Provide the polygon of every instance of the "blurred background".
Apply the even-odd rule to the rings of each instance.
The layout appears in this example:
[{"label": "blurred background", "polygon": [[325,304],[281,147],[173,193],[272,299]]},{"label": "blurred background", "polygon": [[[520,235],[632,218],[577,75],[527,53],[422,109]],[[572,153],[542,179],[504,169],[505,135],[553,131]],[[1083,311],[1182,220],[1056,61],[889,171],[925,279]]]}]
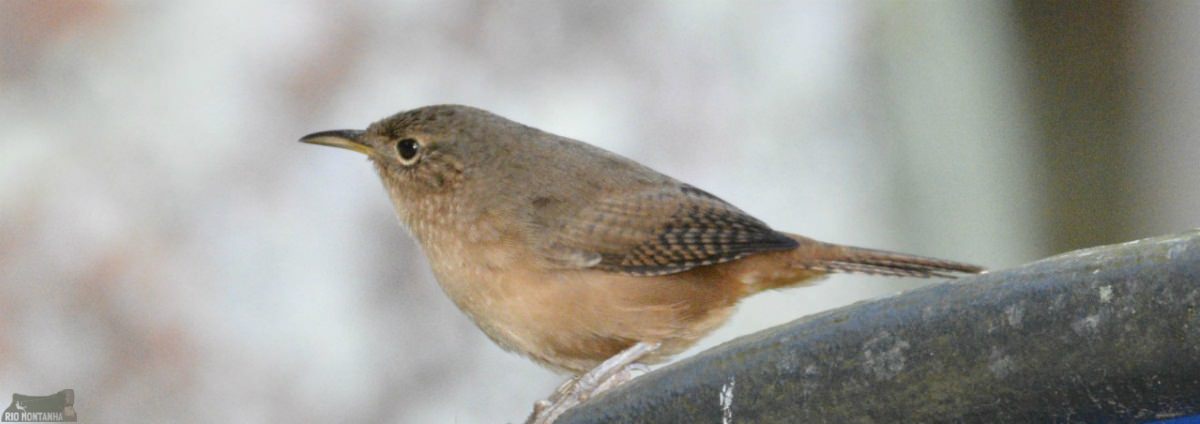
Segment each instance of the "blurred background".
[{"label": "blurred background", "polygon": [[[369,163],[355,153],[298,144],[296,138],[321,129],[358,128],[400,110],[441,102],[475,105],[545,130],[600,145],[719,195],[776,227],[825,240],[944,257],[1003,268],[1073,249],[1183,231],[1200,225],[1200,2],[898,2],[370,1],[168,2],[8,0],[0,3],[0,396],[76,390],[76,409],[83,422],[518,422],[564,378],[494,346],[442,295],[414,242],[400,229]],[[812,288],[767,293],[744,303],[732,322],[689,353],[816,312],[932,282],[838,275]]]}]

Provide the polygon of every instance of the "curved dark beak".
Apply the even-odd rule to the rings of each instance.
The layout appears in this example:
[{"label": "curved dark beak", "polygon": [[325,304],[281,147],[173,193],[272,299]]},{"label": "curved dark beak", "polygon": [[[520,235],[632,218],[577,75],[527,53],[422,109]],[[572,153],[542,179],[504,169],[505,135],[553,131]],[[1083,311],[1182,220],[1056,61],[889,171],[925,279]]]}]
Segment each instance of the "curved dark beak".
[{"label": "curved dark beak", "polygon": [[362,142],[361,138],[365,132],[361,130],[333,130],[319,132],[307,135],[299,139],[300,142],[335,147],[343,148],[359,152],[370,156],[374,154],[374,150],[368,145]]}]

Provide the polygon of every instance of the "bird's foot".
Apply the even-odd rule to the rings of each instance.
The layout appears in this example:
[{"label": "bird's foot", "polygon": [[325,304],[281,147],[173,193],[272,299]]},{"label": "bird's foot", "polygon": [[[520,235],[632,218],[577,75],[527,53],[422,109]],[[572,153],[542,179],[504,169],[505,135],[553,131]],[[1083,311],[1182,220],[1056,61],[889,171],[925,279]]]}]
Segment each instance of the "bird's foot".
[{"label": "bird's foot", "polygon": [[647,371],[648,367],[634,362],[659,348],[659,343],[640,342],[614,356],[585,374],[569,379],[557,388],[550,398],[536,402],[526,424],[550,424],[569,409],[584,402],[598,394],[624,383]]}]

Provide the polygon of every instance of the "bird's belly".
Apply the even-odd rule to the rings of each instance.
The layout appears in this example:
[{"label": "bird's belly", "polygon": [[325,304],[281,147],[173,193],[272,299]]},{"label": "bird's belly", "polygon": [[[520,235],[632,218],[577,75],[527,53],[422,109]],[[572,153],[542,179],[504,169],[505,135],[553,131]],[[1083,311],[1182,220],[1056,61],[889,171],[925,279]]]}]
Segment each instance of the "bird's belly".
[{"label": "bird's belly", "polygon": [[553,369],[575,373],[583,372],[639,341],[658,341],[664,344],[647,362],[662,360],[685,349],[716,328],[727,319],[740,295],[740,287],[727,287],[725,280],[704,278],[704,273],[682,273],[669,276],[637,277],[592,270],[562,270],[542,271],[511,268],[499,273],[480,270],[453,273],[435,272],[446,293],[489,337],[504,349],[517,352]]}]

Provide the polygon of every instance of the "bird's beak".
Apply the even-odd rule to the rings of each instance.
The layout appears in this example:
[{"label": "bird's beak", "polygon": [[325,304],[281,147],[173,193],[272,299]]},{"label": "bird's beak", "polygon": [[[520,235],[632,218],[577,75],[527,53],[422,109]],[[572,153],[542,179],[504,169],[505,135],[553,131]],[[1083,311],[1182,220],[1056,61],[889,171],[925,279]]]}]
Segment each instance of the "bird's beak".
[{"label": "bird's beak", "polygon": [[361,138],[365,132],[360,130],[333,130],[319,132],[307,135],[299,139],[300,142],[335,147],[343,148],[359,152],[371,156],[375,155],[372,147],[362,142]]}]

